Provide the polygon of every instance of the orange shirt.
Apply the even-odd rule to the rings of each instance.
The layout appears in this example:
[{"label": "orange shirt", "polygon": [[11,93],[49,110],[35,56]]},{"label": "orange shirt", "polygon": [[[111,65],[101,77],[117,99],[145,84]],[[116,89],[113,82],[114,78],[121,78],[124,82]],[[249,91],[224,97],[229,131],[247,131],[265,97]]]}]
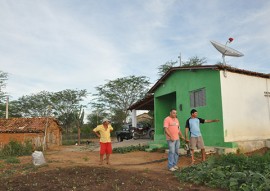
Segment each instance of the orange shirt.
[{"label": "orange shirt", "polygon": [[[179,130],[180,126],[179,122],[177,118],[172,118],[169,116],[165,118],[164,121],[164,128],[168,128],[169,133],[170,132],[172,139],[177,140],[179,140]],[[170,138],[166,133],[166,139],[169,140],[170,140]]]}]

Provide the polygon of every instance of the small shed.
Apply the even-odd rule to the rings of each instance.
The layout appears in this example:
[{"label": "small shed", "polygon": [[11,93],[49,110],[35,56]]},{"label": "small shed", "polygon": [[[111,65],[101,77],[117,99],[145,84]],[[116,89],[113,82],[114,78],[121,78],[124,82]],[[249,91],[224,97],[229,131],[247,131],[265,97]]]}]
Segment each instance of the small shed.
[{"label": "small shed", "polygon": [[44,118],[18,118],[0,119],[0,148],[7,144],[11,141],[17,141],[21,143],[28,141],[32,143],[34,147],[39,148],[37,147],[49,148],[54,146],[58,146],[62,144],[62,129],[56,119],[43,117]]}]

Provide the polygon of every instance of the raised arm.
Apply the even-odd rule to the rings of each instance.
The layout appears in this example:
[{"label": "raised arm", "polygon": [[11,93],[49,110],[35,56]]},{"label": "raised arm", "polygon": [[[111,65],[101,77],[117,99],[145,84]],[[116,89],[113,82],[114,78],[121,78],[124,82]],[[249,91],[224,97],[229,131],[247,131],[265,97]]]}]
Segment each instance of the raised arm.
[{"label": "raised arm", "polygon": [[205,123],[217,122],[221,121],[219,119],[216,119],[212,120],[205,120]]}]

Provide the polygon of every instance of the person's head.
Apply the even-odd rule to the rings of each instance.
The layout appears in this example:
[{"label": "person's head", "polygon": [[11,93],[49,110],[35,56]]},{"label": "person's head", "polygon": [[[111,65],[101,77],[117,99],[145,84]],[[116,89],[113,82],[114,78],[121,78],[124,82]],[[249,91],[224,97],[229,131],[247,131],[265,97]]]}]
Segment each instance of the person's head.
[{"label": "person's head", "polygon": [[176,118],[177,112],[175,108],[172,108],[170,111],[170,117],[172,118]]},{"label": "person's head", "polygon": [[102,124],[109,124],[109,120],[106,118],[105,117],[102,121]]},{"label": "person's head", "polygon": [[196,109],[192,109],[190,113],[192,117],[196,118],[198,114],[198,113]]}]

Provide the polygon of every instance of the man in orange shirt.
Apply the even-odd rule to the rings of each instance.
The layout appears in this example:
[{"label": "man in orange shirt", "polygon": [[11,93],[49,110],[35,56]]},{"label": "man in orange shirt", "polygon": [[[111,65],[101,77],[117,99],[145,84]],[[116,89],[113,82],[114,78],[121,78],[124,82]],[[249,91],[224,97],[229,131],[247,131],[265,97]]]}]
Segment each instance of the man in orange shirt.
[{"label": "man in orange shirt", "polygon": [[174,171],[178,169],[178,165],[177,167],[179,156],[179,149],[180,145],[179,134],[182,140],[183,139],[185,140],[180,130],[180,124],[176,116],[177,112],[176,113],[176,109],[171,109],[170,114],[170,116],[166,117],[164,120],[164,128],[166,135],[166,139],[168,143],[169,150],[168,157],[168,168],[170,171]]},{"label": "man in orange shirt", "polygon": [[107,164],[110,164],[109,157],[110,159],[110,154],[112,154],[112,148],[110,134],[112,130],[113,132],[113,127],[110,125],[109,120],[105,118],[104,120],[103,118],[102,124],[97,126],[97,127],[93,129],[94,133],[100,138],[100,165],[104,164],[103,163],[103,158],[105,153],[106,155],[106,160]]}]

